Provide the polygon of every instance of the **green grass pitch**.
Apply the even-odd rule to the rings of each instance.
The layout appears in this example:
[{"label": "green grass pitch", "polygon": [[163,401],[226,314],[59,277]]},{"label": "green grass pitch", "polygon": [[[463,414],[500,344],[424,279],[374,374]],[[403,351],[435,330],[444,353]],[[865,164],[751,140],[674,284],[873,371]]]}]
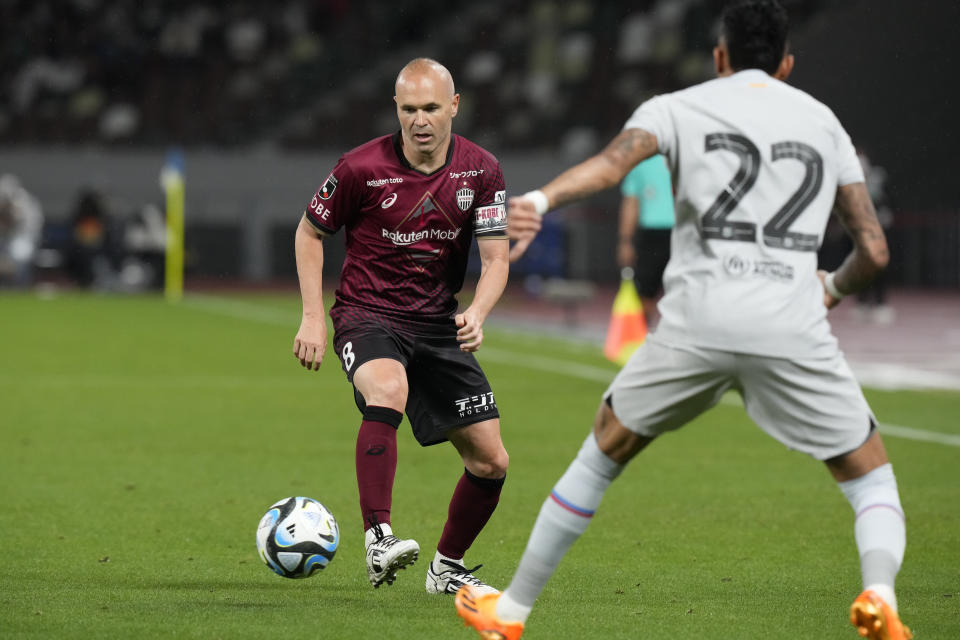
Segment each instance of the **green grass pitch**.
[{"label": "green grass pitch", "polygon": [[[296,296],[190,297],[177,306],[153,297],[56,296],[0,295],[3,325],[0,337],[0,638],[468,638],[448,598],[424,594],[425,559],[432,556],[461,465],[450,445],[420,449],[403,422],[392,520],[399,534],[419,540],[423,556],[391,586],[374,591],[366,581],[352,456],[359,417],[334,353],[318,373],[302,370],[289,352],[300,315]],[[664,437],[638,458],[609,491],[592,525],[561,565],[530,618],[525,639],[585,638],[822,640],[857,637],[846,620],[846,609],[861,587],[849,507],[823,466],[768,439],[734,403],[721,405],[679,432]],[[499,509],[466,558],[488,582],[504,587],[516,566],[540,504],[581,444],[612,366],[585,346],[490,328],[480,358],[497,394],[511,466]],[[908,551],[898,584],[901,612],[920,640],[960,638],[960,448],[887,436],[908,519]],[[332,509],[341,526],[342,544],[330,568],[308,580],[283,580],[263,566],[255,551],[255,527],[270,503],[292,494],[315,497]],[[960,393],[867,392],[880,421],[959,435]]]}]

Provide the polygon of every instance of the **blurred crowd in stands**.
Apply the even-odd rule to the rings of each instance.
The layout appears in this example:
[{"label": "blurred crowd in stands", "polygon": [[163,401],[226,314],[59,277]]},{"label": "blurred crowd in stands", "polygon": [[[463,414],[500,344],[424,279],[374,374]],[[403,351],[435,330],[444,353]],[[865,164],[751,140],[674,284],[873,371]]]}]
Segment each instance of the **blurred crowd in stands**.
[{"label": "blurred crowd in stands", "polygon": [[37,281],[38,272],[58,272],[76,286],[104,291],[134,292],[159,287],[162,279],[166,232],[163,213],[154,205],[148,205],[128,211],[123,203],[96,188],[86,187],[78,193],[67,224],[46,225],[42,206],[39,200],[24,187],[15,175],[0,175],[0,288],[28,288]]},{"label": "blurred crowd in stands", "polygon": [[[387,0],[278,0],[274,2],[179,0],[0,0],[0,144],[87,143],[122,145],[251,146],[347,148],[397,126],[390,97],[396,72],[410,58],[427,54],[450,67],[463,97],[456,130],[496,150],[550,146],[580,157],[605,141],[645,97],[692,84],[712,74],[705,51],[721,0],[646,0],[593,2],[588,0],[421,0],[406,2]],[[818,0],[787,0],[794,22],[813,12]]]},{"label": "blurred crowd in stands", "polygon": [[20,287],[28,285],[31,281],[34,261],[42,235],[44,219],[41,205],[37,199],[23,187],[15,176],[8,174],[0,175],[0,286],[11,286]]}]

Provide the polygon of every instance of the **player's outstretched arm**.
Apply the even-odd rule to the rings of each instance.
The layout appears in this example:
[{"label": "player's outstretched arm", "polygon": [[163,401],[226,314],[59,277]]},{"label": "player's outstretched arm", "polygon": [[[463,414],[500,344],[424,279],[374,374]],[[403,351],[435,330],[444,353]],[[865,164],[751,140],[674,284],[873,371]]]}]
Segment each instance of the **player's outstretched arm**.
[{"label": "player's outstretched arm", "polygon": [[301,323],[293,344],[293,354],[306,369],[318,370],[324,356],[327,340],[327,328],[322,296],[322,280],[323,254],[322,235],[308,221],[305,214],[300,222],[296,232],[295,241],[296,262],[303,308]]},{"label": "player's outstretched arm", "polygon": [[583,199],[598,192],[618,184],[629,171],[640,162],[656,154],[658,147],[656,137],[646,130],[633,128],[624,130],[613,139],[602,152],[569,169],[540,189],[538,195],[511,198],[509,207],[508,228],[511,239],[517,241],[510,254],[510,260],[516,260],[524,252],[539,230],[539,222],[533,218],[562,205]]},{"label": "player's outstretched arm", "polygon": [[[836,201],[838,218],[852,240],[854,247],[841,266],[834,272],[831,283],[835,291],[843,295],[856,292],[864,288],[886,267],[889,260],[889,253],[886,239],[867,189],[865,183],[859,182],[838,187]],[[839,302],[839,298],[830,294],[829,286],[824,298],[828,307],[832,307]],[[821,273],[821,278],[826,278],[829,274]]]},{"label": "player's outstretched arm", "polygon": [[625,129],[612,140],[603,151],[587,160],[567,170],[541,189],[548,198],[549,210],[587,197],[619,183],[634,166],[657,153],[658,145],[654,135],[643,129]]},{"label": "player's outstretched arm", "polygon": [[507,283],[509,268],[509,244],[506,238],[478,238],[478,247],[481,260],[481,274],[478,281],[473,301],[464,312],[456,315],[455,320],[458,330],[457,338],[463,351],[473,352],[479,349],[483,340],[482,326],[487,316],[501,296]]}]

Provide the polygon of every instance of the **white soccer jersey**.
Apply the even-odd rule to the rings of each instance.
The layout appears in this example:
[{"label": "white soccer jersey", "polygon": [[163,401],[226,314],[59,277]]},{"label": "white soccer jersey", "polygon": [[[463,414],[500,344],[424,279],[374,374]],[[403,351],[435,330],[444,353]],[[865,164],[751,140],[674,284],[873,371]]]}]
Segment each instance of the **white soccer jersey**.
[{"label": "white soccer jersey", "polygon": [[676,225],[672,238],[670,260],[664,275],[664,296],[659,305],[661,317],[655,340],[775,357],[828,357],[838,349],[826,318],[822,286],[816,275],[817,253],[839,186],[864,180],[852,142],[833,113],[819,101],[759,70],[748,70],[651,99],[640,106],[627,122],[624,129],[641,128],[653,134],[670,167],[676,192]]}]

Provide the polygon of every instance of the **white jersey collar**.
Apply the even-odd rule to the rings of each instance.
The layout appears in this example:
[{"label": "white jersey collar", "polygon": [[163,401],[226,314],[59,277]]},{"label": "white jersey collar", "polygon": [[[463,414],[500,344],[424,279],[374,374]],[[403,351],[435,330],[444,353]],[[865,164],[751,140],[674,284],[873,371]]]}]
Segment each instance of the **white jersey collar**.
[{"label": "white jersey collar", "polygon": [[764,82],[776,79],[761,69],[746,69],[734,73],[730,77],[747,81],[760,82]]}]

